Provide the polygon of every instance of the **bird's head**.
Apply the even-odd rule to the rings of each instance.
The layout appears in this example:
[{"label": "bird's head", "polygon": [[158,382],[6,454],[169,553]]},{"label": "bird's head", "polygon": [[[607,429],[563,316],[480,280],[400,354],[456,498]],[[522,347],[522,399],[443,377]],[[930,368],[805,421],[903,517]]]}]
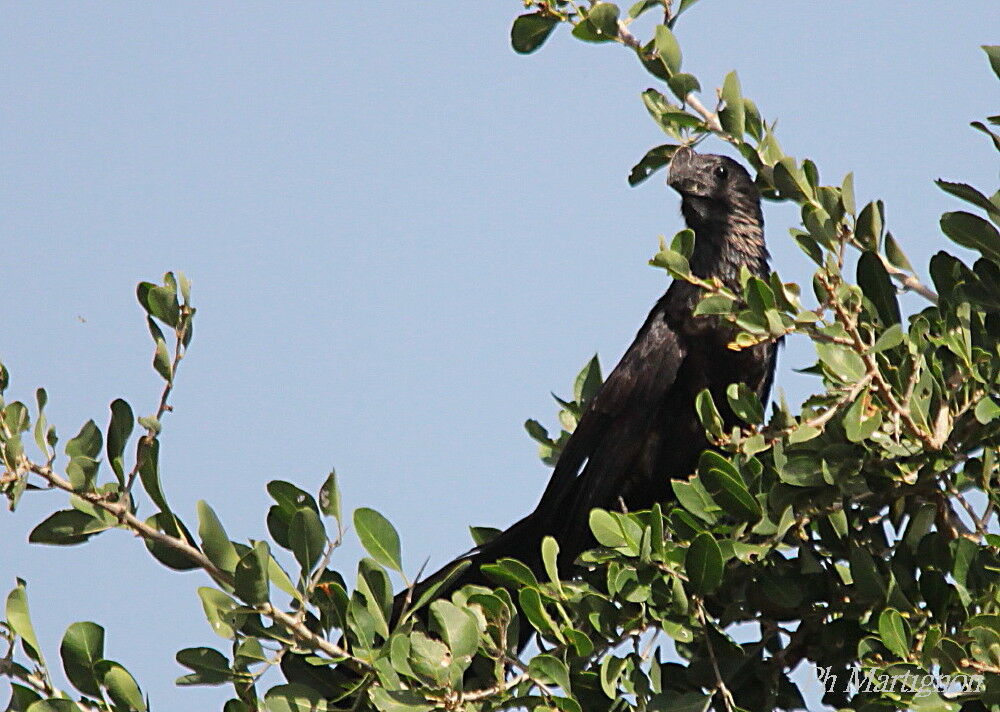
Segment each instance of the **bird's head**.
[{"label": "bird's head", "polygon": [[682,196],[685,213],[694,212],[690,217],[696,217],[706,221],[759,202],[759,194],[752,178],[743,166],[729,157],[711,154],[700,154],[683,145],[674,153],[670,165],[667,183]]}]

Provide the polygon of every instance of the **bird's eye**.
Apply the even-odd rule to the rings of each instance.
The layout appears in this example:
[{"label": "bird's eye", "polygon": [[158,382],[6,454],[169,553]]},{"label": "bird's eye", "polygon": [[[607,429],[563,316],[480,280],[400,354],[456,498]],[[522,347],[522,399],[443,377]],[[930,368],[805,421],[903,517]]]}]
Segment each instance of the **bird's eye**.
[{"label": "bird's eye", "polygon": [[714,170],[714,174],[717,178],[722,179],[726,178],[728,171],[724,165],[717,165]]}]

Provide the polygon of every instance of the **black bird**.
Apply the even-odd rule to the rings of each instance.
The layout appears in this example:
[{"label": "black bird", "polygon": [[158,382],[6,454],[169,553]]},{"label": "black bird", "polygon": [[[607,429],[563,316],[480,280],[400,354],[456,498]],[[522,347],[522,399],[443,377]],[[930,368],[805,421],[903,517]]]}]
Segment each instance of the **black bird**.
[{"label": "black bird", "polygon": [[[539,544],[547,534],[559,541],[562,571],[582,552],[596,545],[589,528],[589,513],[593,508],[616,509],[621,502],[632,512],[672,498],[671,478],[687,478],[694,470],[701,452],[709,446],[694,407],[696,394],[709,388],[728,429],[738,422],[726,404],[725,389],[732,383],[745,383],[766,403],[773,379],[777,346],[769,342],[739,351],[727,348],[734,335],[733,327],[713,316],[693,315],[703,290],[685,281],[674,281],[655,305],[628,350],[588,406],[562,452],[550,480],[535,510],[492,540],[453,561],[418,584],[415,595],[466,559],[471,564],[450,587],[473,583],[490,584],[479,567],[506,557],[518,558],[540,576],[544,576]],[[769,273],[759,193],[750,175],[739,163],[725,156],[702,154],[683,146],[673,155],[667,183],[682,196],[681,212],[696,236],[690,271],[702,278],[718,278],[730,288],[738,291],[741,267],[766,280]],[[402,593],[396,599],[397,614],[406,596]]]}]

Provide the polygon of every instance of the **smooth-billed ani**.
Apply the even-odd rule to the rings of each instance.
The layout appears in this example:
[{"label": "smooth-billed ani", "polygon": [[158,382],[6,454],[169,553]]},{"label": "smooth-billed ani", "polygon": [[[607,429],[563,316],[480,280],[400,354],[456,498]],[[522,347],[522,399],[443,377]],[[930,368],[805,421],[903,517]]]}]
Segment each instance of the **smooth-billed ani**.
[{"label": "smooth-billed ani", "polygon": [[[733,327],[714,316],[693,315],[703,290],[687,281],[676,280],[656,303],[627,351],[588,406],[564,448],[538,505],[531,513],[487,543],[463,555],[424,580],[409,595],[416,596],[431,583],[440,580],[462,560],[471,564],[449,587],[449,591],[467,583],[491,584],[479,567],[508,556],[527,564],[540,578],[545,576],[539,547],[546,534],[556,537],[560,547],[560,570],[566,572],[580,553],[596,545],[589,527],[589,513],[593,508],[641,510],[672,498],[671,478],[687,478],[694,470],[701,452],[709,446],[694,406],[698,392],[709,389],[728,429],[738,422],[726,403],[725,389],[732,383],[745,383],[766,403],[773,378],[777,346],[769,342],[738,351],[727,348],[734,335]],[[673,155],[667,183],[682,196],[681,212],[697,238],[689,261],[692,273],[702,278],[717,278],[738,292],[741,267],[764,279],[769,274],[759,193],[747,170],[728,157],[698,153],[684,146]],[[408,596],[405,591],[396,597],[396,615]],[[523,625],[520,643],[526,644],[530,626]]]}]

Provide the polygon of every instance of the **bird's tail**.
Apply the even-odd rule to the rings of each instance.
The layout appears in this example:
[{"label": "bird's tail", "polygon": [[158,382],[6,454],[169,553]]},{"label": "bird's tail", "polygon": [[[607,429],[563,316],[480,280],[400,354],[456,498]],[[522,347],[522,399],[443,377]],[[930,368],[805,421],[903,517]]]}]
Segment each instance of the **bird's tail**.
[{"label": "bird's tail", "polygon": [[[482,567],[505,558],[512,558],[521,561],[537,576],[541,576],[544,570],[540,550],[542,540],[548,534],[553,534],[550,523],[536,510],[483,544],[451,561],[409,588],[397,594],[394,600],[394,618],[398,619],[404,609],[412,605],[428,590],[445,582],[435,593],[436,598],[446,597],[463,586],[469,585],[495,586],[495,582],[482,571]],[[463,564],[468,564],[457,574],[453,573]]]}]

